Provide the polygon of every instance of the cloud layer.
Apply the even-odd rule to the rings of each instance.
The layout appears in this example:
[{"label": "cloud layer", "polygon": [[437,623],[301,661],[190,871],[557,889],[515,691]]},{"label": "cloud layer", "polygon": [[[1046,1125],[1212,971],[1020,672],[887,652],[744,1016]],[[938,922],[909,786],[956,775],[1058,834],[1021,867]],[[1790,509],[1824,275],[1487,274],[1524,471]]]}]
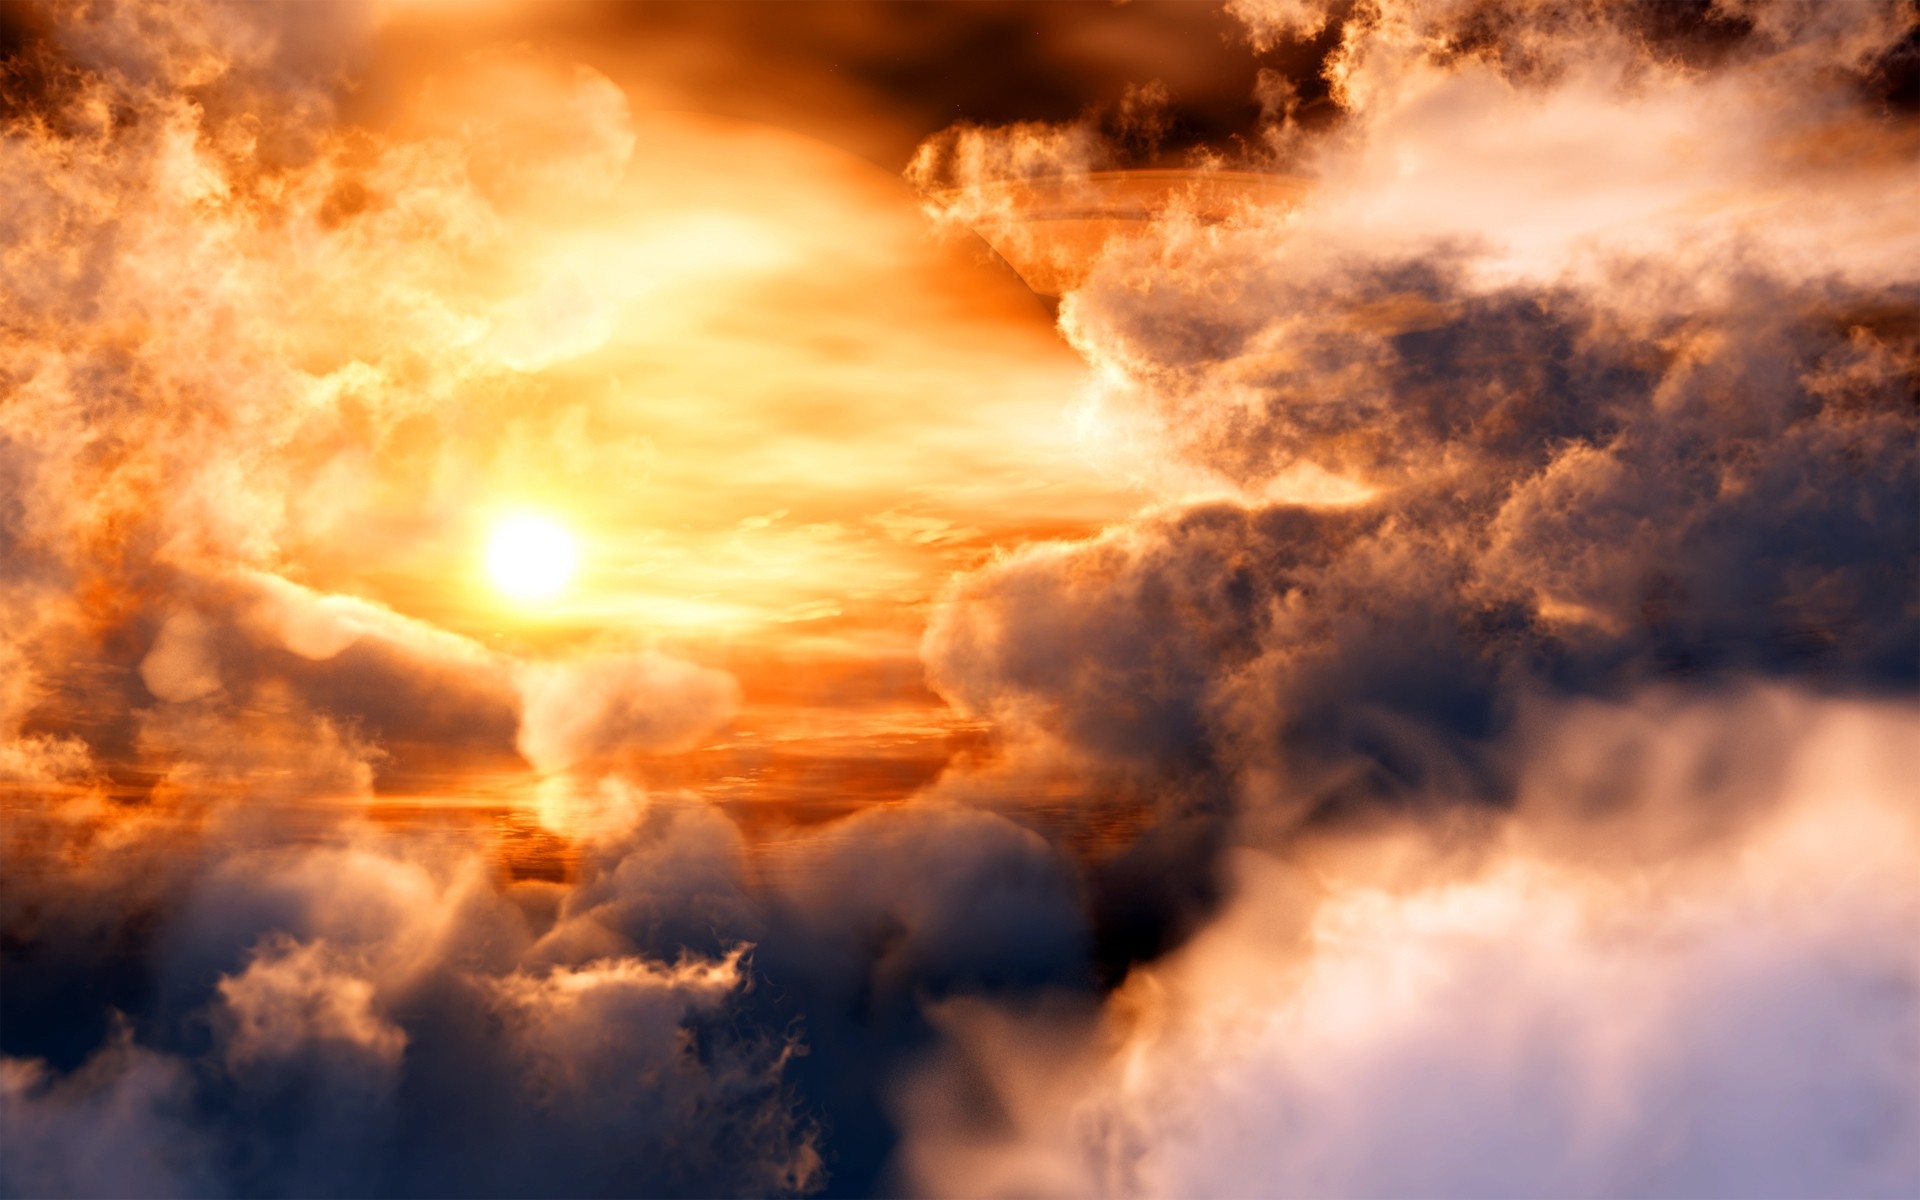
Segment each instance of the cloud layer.
[{"label": "cloud layer", "polygon": [[[0,186],[0,785],[6,865],[0,896],[0,1193],[21,1194],[1901,1195],[1920,1184],[1915,792],[1903,759],[1920,726],[1920,235],[1910,6],[1742,4],[1288,2],[1229,5],[1246,34],[1252,127],[1209,142],[1182,122],[1182,75],[1133,79],[1106,104],[999,125],[969,119],[928,141],[906,170],[935,222],[1035,250],[1081,385],[1027,329],[1045,311],[1010,282],[885,268],[947,260],[890,190],[790,137],[634,111],[645,89],[533,46],[485,47],[398,87],[413,11],[121,3],[33,17],[9,60]],[[794,679],[813,661],[715,637],[737,676],[612,617],[591,636],[480,628],[460,555],[505,482],[534,498],[573,492],[652,531],[710,518],[729,540],[680,545],[687,612],[768,611],[850,654],[925,618],[924,675],[969,741],[922,794],[776,837],[748,837],[775,753],[741,714],[826,692],[876,760],[915,734],[868,694],[885,670]],[[725,449],[663,471],[731,473],[755,516],[643,506],[623,489],[661,457],[623,401],[622,372],[656,393],[633,410]],[[701,753],[723,761],[730,808],[662,782]],[[1044,474],[1071,406],[1088,463]],[[638,230],[609,216],[664,195],[678,218]],[[754,355],[792,340],[813,357],[793,381]],[[689,308],[723,359],[675,355]],[[860,586],[794,601],[807,570]],[[673,173],[695,153],[770,165]],[[748,372],[756,406],[706,406]],[[846,565],[881,542],[915,558]],[[789,741],[842,736],[796,719]]]},{"label": "cloud layer", "polygon": [[[1197,883],[1141,889],[1135,869],[1093,877],[1153,900],[1140,930],[1101,945],[1134,969],[1092,1024],[1074,1006],[950,1005],[941,1018],[958,1048],[907,1097],[913,1186],[951,1194],[1144,1195],[1895,1194],[1915,1184],[1912,914],[1894,881],[1916,861],[1900,747],[1913,739],[1920,650],[1920,492],[1911,120],[1880,91],[1914,35],[1912,13],[1892,6],[1704,6],[1690,31],[1643,26],[1644,11],[1574,4],[1448,5],[1236,5],[1258,42],[1340,31],[1327,67],[1343,120],[1312,133],[1276,104],[1264,139],[1165,193],[1151,219],[1111,224],[1062,305],[1061,328],[1097,373],[1087,413],[1164,500],[1094,539],[1018,549],[953,584],[924,642],[930,677],[945,696],[1007,734],[974,793],[1070,771],[1082,793],[1150,809],[1159,825],[1125,854]],[[929,151],[931,210],[952,220],[1019,221],[1005,179],[1057,173],[1095,198],[1122,147],[1082,145],[1089,128],[966,130]],[[1296,200],[1221,205],[1213,173],[1263,159],[1312,177]]]},{"label": "cloud layer", "polygon": [[[909,1153],[918,1190],[947,1195],[1752,1196],[1904,1194],[1920,1169],[1911,1132],[1920,1114],[1916,908],[1905,880],[1920,844],[1907,757],[1911,712],[1762,690],[1727,702],[1650,695],[1626,704],[1580,703],[1537,728],[1514,813],[1437,846],[1425,827],[1278,856],[1249,851],[1233,862],[1235,900],[1179,953],[1130,977],[1093,1029],[1046,1013],[954,1004],[941,1014],[957,1049],[912,1092],[917,1134]],[[1718,809],[1719,829],[1680,829],[1700,806]]]}]

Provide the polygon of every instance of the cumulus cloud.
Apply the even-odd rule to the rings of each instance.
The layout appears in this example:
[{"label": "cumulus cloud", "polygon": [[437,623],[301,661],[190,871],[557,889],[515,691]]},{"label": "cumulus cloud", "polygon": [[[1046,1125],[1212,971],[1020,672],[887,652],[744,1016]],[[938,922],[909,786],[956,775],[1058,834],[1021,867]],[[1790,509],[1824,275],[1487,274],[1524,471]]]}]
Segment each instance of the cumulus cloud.
[{"label": "cumulus cloud", "polygon": [[384,1065],[397,1061],[405,1050],[405,1033],[373,1012],[373,983],[334,961],[324,942],[301,946],[284,940],[264,945],[242,974],[223,978],[217,987],[225,1011],[234,1019],[226,1048],[228,1065],[238,1067],[292,1057],[309,1045],[335,1043],[350,1053]]},{"label": "cumulus cloud", "polygon": [[[504,892],[466,848],[387,842],[363,830],[320,847],[225,848],[162,901],[166,931],[149,949],[154,977],[138,1043],[130,1031],[62,1077],[41,1061],[8,1057],[9,1163],[23,1191],[67,1194],[309,1190],[387,1194],[489,1189],[780,1194],[810,1190],[820,1174],[816,1135],[783,1080],[793,1047],[777,1016],[763,1025],[747,1007],[749,947],[736,941],[708,956],[650,933],[630,916],[650,902],[671,917],[686,911],[690,889],[645,868],[701,858],[700,822],[655,824],[584,862],[578,897],[556,914],[543,893]],[[65,1159],[78,1141],[115,1130],[101,1112],[125,1113],[127,1148],[103,1183]],[[41,1151],[13,1156],[16,1129],[42,1130]],[[142,1158],[143,1137],[166,1151]]]},{"label": "cumulus cloud", "polygon": [[[1908,124],[1866,117],[1852,83],[1822,72],[1901,36],[1909,23],[1881,8],[1779,26],[1715,73],[1692,68],[1596,8],[1546,5],[1556,20],[1536,26],[1499,7],[1469,53],[1462,12],[1386,5],[1354,10],[1339,55],[1349,119],[1315,149],[1318,182],[1298,203],[1207,218],[1178,204],[1100,251],[1061,311],[1061,329],[1098,370],[1092,421],[1147,419],[1151,450],[1201,473],[1224,498],[1199,503],[1175,491],[1155,512],[1085,543],[1030,547],[955,583],[925,640],[931,679],[963,708],[1054,740],[1185,800],[1262,812],[1279,825],[1379,800],[1501,799],[1512,782],[1489,748],[1537,690],[1614,692],[1651,678],[1814,674],[1834,686],[1888,689],[1913,683],[1920,514],[1916,514],[1914,283],[1895,266],[1903,218],[1882,205]],[[1838,165],[1803,157],[1809,109],[1781,112],[1756,98],[1790,76],[1827,120],[1853,119],[1873,149]],[[1755,161],[1768,161],[1781,208],[1816,220],[1736,221],[1715,197],[1751,195]],[[1738,121],[1771,149],[1706,161],[1681,148]],[[1633,137],[1581,119],[1575,109],[1622,119],[1640,105],[1686,135]],[[1447,134],[1487,127],[1521,139],[1511,156],[1484,161]],[[1640,157],[1607,164],[1571,145],[1525,146],[1531,130]],[[1526,220],[1445,196],[1444,178],[1468,197],[1520,196]],[[1565,69],[1520,71],[1517,44]],[[1614,75],[1596,80],[1576,64],[1613,58]],[[1816,260],[1780,239],[1813,238]]]},{"label": "cumulus cloud", "polygon": [[[1325,299],[1252,308],[1275,315],[1257,339],[1229,325],[1182,336],[1160,308],[1226,324],[1221,306],[1123,292],[1098,335],[1131,358],[1171,414],[1174,444],[1254,494],[1250,499],[1174,507],[1088,543],[1033,548],[958,583],[926,636],[931,679],[967,709],[1051,734],[1113,766],[1273,792],[1299,815],[1342,796],[1501,793],[1475,747],[1509,723],[1528,688],[1612,691],[1652,677],[1817,673],[1832,684],[1894,689],[1911,683],[1919,638],[1909,583],[1919,569],[1910,334],[1846,323],[1847,297],[1754,281],[1739,314],[1623,318],[1576,293],[1428,291],[1434,310],[1415,330],[1307,332]],[[1373,500],[1338,507],[1262,502],[1266,482],[1302,458],[1378,486]],[[1814,312],[1771,330],[1748,314]]]},{"label": "cumulus cloud", "polygon": [[[587,646],[516,612],[477,632],[459,553],[509,483],[537,496],[547,442],[622,479],[645,453],[604,449],[544,372],[598,349],[660,272],[732,271],[785,253],[753,221],[703,217],[604,271],[570,221],[621,202],[640,147],[626,93],[596,71],[525,49],[467,55],[405,95],[347,87],[366,32],[359,11],[107,4],[51,15],[5,84],[0,303],[0,778],[5,780],[0,1190],[25,1194],[787,1194],[820,1190],[989,1194],[1903,1194],[1915,1185],[1914,795],[1903,770],[1920,673],[1920,302],[1914,120],[1888,96],[1915,31],[1910,6],[1761,3],[1667,6],[1372,1],[1233,4],[1260,55],[1316,38],[1335,116],[1307,117],[1312,80],[1268,66],[1248,102],[1265,127],[1166,171],[1180,96],[1149,79],[1065,124],[964,122],[930,140],[907,169],[937,219],[978,227],[1059,304],[1059,331],[1088,364],[1081,421],[1149,501],[1092,537],[1005,546],[950,581],[927,615],[926,678],[981,738],[924,797],[766,839],[650,766],[725,733],[743,701],[732,675],[610,636]],[[505,861],[509,839],[544,847],[537,879]],[[406,811],[409,796],[471,814],[459,828]]]},{"label": "cumulus cloud", "polygon": [[[915,1188],[993,1194],[1895,1194],[1913,1187],[1913,913],[1893,883],[1917,856],[1896,748],[1913,737],[1920,651],[1920,413],[1911,120],[1879,105],[1874,83],[1915,25],[1900,6],[1719,6],[1666,29],[1647,10],[1576,4],[1237,5],[1260,45],[1340,29],[1326,69],[1342,119],[1313,133],[1293,127],[1289,103],[1265,104],[1276,127],[1235,165],[1284,165],[1314,180],[1296,199],[1210,210],[1178,197],[1088,250],[1059,325],[1095,370],[1088,422],[1126,427],[1136,457],[1163,460],[1160,502],[1091,539],[1018,548],[950,585],[923,643],[933,686],[1000,731],[1000,758],[942,786],[966,795],[1069,767],[1082,794],[1130,797],[1155,831],[1191,829],[1178,876],[1221,881],[1157,894],[1161,924],[1117,965],[1128,978],[1093,1024],[1071,1007],[959,1002],[942,1011],[960,1049],[903,1100]],[[959,192],[1004,189],[986,160]]]},{"label": "cumulus cloud", "polygon": [[[1096,1029],[983,1006],[951,1005],[943,1016],[962,1050],[909,1094],[917,1133],[908,1155],[918,1191],[972,1195],[1901,1195],[1920,1177],[1911,1131],[1920,1111],[1915,934],[1920,918],[1904,879],[1916,853],[1915,789],[1901,760],[1915,728],[1911,711],[1778,692],[1749,697],[1744,708],[1655,697],[1558,713],[1529,763],[1516,814],[1450,850],[1421,833],[1279,856],[1250,852],[1235,862],[1236,895],[1217,921],[1173,957],[1131,976]],[[1671,836],[1685,804],[1721,801],[1725,790],[1744,816],[1713,841]],[[1753,738],[1758,715],[1782,760],[1755,771],[1721,759]],[[1616,846],[1638,834],[1640,853],[1625,862],[1594,860],[1594,846]],[[1608,753],[1563,753],[1597,741]]]}]

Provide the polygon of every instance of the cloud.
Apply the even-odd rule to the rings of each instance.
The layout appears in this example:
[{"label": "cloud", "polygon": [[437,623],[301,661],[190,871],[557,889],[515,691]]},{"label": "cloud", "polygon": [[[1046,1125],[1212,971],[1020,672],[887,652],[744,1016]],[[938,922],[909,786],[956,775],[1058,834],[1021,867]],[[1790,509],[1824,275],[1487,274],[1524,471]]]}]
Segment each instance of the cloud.
[{"label": "cloud", "polygon": [[[811,927],[801,940],[821,961],[794,966],[867,991],[870,1003],[910,1001],[917,995],[1071,982],[1083,959],[1084,930],[1073,879],[1044,839],[1003,818],[986,813],[930,805],[900,811],[863,814],[795,847],[778,892],[789,918]],[[836,957],[860,964],[843,968]]]},{"label": "cloud", "polygon": [[1285,40],[1304,40],[1317,36],[1336,16],[1336,5],[1315,0],[1232,0],[1227,7],[1228,11],[1247,28],[1255,46],[1263,49]]},{"label": "cloud", "polygon": [[889,1101],[904,1072],[934,1050],[940,1037],[926,1016],[930,1005],[959,997],[1028,997],[1056,992],[1090,999],[1089,939],[1078,875],[1071,862],[1041,838],[1002,816],[954,807],[914,804],[868,810],[765,854],[759,871],[766,882],[762,934],[754,956],[771,994],[790,997],[808,1052],[790,1064],[790,1076],[832,1124],[822,1149],[830,1188],[867,1194],[900,1194],[906,1187],[893,1161],[905,1129]]},{"label": "cloud", "polygon": [[190,610],[170,616],[163,625],[146,657],[141,660],[140,674],[149,691],[162,700],[176,703],[198,699],[221,688],[219,678],[202,643],[208,632],[205,623]]},{"label": "cloud", "polygon": [[[1773,789],[1711,848],[1684,840],[1599,870],[1590,849],[1677,818],[1675,801],[1712,802],[1698,784],[1752,734],[1753,708],[1652,699],[1566,711],[1530,766],[1516,813],[1452,860],[1427,837],[1358,839],[1334,853],[1247,854],[1235,862],[1235,897],[1213,925],[1175,955],[1128,978],[1096,1030],[982,1005],[951,1005],[944,1015],[962,1054],[911,1092],[913,1186],[926,1194],[1119,1195],[1899,1195],[1920,1176],[1909,1131],[1920,1108],[1912,932],[1920,917],[1902,880],[1920,843],[1902,749],[1915,729],[1909,709],[1819,700],[1787,691],[1754,698],[1785,745],[1779,770],[1737,771],[1727,790]],[[1581,803],[1628,762],[1645,766],[1598,810]],[[1597,741],[1610,751],[1575,763],[1564,750]]]},{"label": "cloud", "polygon": [[624,752],[661,752],[687,748],[728,720],[739,705],[739,688],[730,675],[657,654],[596,657],[572,662],[533,663],[522,668],[519,679],[523,713],[516,746],[537,769],[550,772]]},{"label": "cloud", "polygon": [[[577,900],[555,915],[542,893],[503,890],[468,848],[388,841],[365,829],[334,833],[323,846],[215,844],[198,870],[159,893],[157,935],[122,926],[151,972],[137,1043],[128,1032],[62,1074],[36,1059],[8,1057],[9,1165],[23,1191],[142,1193],[303,1190],[386,1194],[485,1189],[685,1191],[761,1195],[811,1190],[821,1174],[815,1134],[783,1080],[793,1048],[777,1014],[766,1025],[748,1004],[750,947],[736,941],[708,957],[631,919],[641,909],[699,924],[686,875],[672,883],[646,867],[700,861],[703,822],[656,823],[583,864]],[[119,1119],[129,1127],[107,1183],[98,1183],[66,1154]],[[13,1131],[38,1129],[42,1150],[13,1155]],[[125,896],[94,898],[108,922],[126,920]],[[59,943],[68,955],[86,953],[86,942],[70,935]],[[142,1158],[142,1138],[167,1149]]]},{"label": "cloud", "polygon": [[[341,73],[364,32],[358,13],[268,15],[179,5],[104,5],[69,14],[26,51],[53,59],[40,94],[8,120],[3,153],[12,246],[5,263],[7,340],[1,523],[7,555],[4,736],[20,759],[49,735],[26,726],[83,719],[115,731],[92,740],[98,757],[124,755],[133,710],[149,702],[247,705],[266,677],[348,689],[368,658],[408,657],[438,676],[466,675],[463,691],[487,690],[488,654],[455,636],[338,590],[388,555],[413,552],[383,516],[403,491],[402,508],[442,509],[449,499],[445,431],[455,407],[469,414],[512,399],[514,370],[472,349],[488,328],[484,310],[517,294],[486,277],[512,237],[479,180],[484,156],[517,145],[521,166],[551,164],[566,178],[581,157],[617,160],[586,173],[618,172],[632,143],[617,87],[581,72],[538,73],[514,94],[534,125],[533,99],[551,100],[591,144],[583,149],[549,139],[544,154],[512,141],[528,130],[497,121],[483,147],[453,129],[382,136],[340,124]],[[256,639],[264,631],[300,658],[335,664],[332,673],[280,662]],[[138,681],[126,682],[123,641],[137,642]],[[319,720],[351,719],[309,693]],[[363,713],[378,701],[365,693],[343,707]]]},{"label": "cloud", "polygon": [[[795,1086],[806,1028],[841,1022],[833,1004],[770,989],[754,969],[757,936],[796,929],[789,963],[840,932],[774,918],[736,825],[718,810],[636,779],[639,756],[683,751],[728,722],[741,700],[732,676],[660,653],[547,646],[540,622],[471,597],[461,551],[504,498],[588,461],[615,462],[625,487],[638,441],[580,404],[552,413],[549,369],[598,349],[628,300],[672,282],[791,269],[796,239],[750,208],[707,212],[711,179],[662,178],[692,219],[654,221],[609,267],[604,242],[569,237],[620,204],[637,139],[624,91],[592,70],[517,52],[474,57],[394,96],[347,86],[366,48],[359,14],[229,12],[191,5],[123,5],[52,14],[33,47],[51,75],[8,77],[1,161],[11,247],[0,267],[7,403],[0,414],[0,767],[6,770],[4,934],[5,1191],[32,1194],[798,1193],[824,1180],[822,1103]],[[940,933],[900,977],[888,1022],[863,1032],[874,1082],[919,1031],[916,978],[992,966],[946,914],[926,913]],[[919,233],[897,184],[834,165],[829,199],[886,194],[890,243],[857,242],[871,272]],[[1005,825],[1054,927],[1076,920],[1045,845]],[[553,880],[515,881],[502,845],[513,835],[552,846]],[[773,134],[734,134],[816,170],[822,153]],[[708,133],[709,125],[654,121],[652,149]],[[886,1149],[879,1140],[835,1160],[871,1173]],[[825,981],[835,1003],[859,984]]]},{"label": "cloud", "polygon": [[217,988],[224,1007],[235,1021],[226,1046],[227,1063],[234,1068],[291,1057],[310,1044],[336,1044],[348,1053],[387,1065],[399,1060],[405,1049],[405,1033],[373,1012],[371,982],[334,963],[324,943],[301,945],[285,941],[263,946],[242,974],[222,978]]},{"label": "cloud", "polygon": [[716,1010],[744,981],[737,952],[722,961],[658,967],[639,959],[604,960],[578,969],[555,968],[544,976],[510,975],[492,982],[494,1003],[522,1047],[532,1092],[541,1097],[615,1095],[641,1088],[669,1105],[678,1098],[666,1074],[693,1066],[681,1060],[680,1029],[692,1013]]},{"label": "cloud", "polygon": [[[1553,7],[1559,25],[1495,24],[1492,46],[1558,56],[1565,70],[1522,72],[1493,53],[1447,51],[1454,10],[1379,6],[1345,25],[1348,122],[1315,143],[1317,184],[1296,204],[1205,215],[1177,203],[1101,248],[1061,307],[1061,329],[1097,370],[1091,421],[1129,423],[1146,454],[1180,465],[1161,505],[1090,540],[1023,548],[954,583],[927,629],[929,679],[957,705],[1029,741],[1034,732],[1160,796],[1163,809],[1236,814],[1277,831],[1375,804],[1504,803],[1513,780],[1491,747],[1538,693],[1618,694],[1651,679],[1816,676],[1832,687],[1886,691],[1912,686],[1919,637],[1911,581],[1920,572],[1913,281],[1892,265],[1881,197],[1902,123],[1855,120],[1878,150],[1834,167],[1787,145],[1814,119],[1757,96],[1791,74],[1834,121],[1860,110],[1858,95],[1821,73],[1844,41],[1856,57],[1906,27],[1877,10],[1770,35],[1718,73],[1670,62],[1594,9]],[[1770,221],[1748,229],[1716,199],[1756,188],[1750,156],[1704,161],[1677,148],[1753,119],[1773,132],[1771,189],[1832,224]],[[1647,139],[1583,120],[1589,110],[1619,121],[1639,105],[1686,133]],[[1510,158],[1460,144],[1450,132],[1489,128],[1521,138]],[[1609,163],[1568,144],[1525,146],[1533,131],[1636,157]],[[1805,236],[1820,247],[1817,263],[1778,238]],[[1526,210],[1523,223],[1488,205],[1510,195]],[[1612,57],[1618,70],[1602,79],[1577,64]],[[1443,178],[1472,203],[1445,204]]]},{"label": "cloud", "polygon": [[[1061,304],[1060,328],[1095,371],[1089,423],[1128,429],[1131,455],[1161,462],[1159,503],[1091,538],[1016,548],[950,583],[922,645],[935,689],[997,730],[999,756],[941,786],[974,796],[1067,772],[1079,795],[1145,811],[1146,832],[1090,872],[1101,970],[1126,979],[1095,1021],[1071,1004],[969,998],[940,1010],[954,1050],[901,1099],[911,1189],[976,1194],[1899,1194],[1920,1170],[1899,1133],[1915,1114],[1910,905],[1890,898],[1918,852],[1892,747],[1912,738],[1920,644],[1916,288],[1909,266],[1912,122],[1877,108],[1867,78],[1912,30],[1911,13],[1894,7],[1717,9],[1680,32],[1601,5],[1446,3],[1240,9],[1260,43],[1339,24],[1329,74],[1343,119],[1310,134],[1271,104],[1272,136],[1220,165],[1285,165],[1314,179],[1297,200],[1211,208],[1175,198],[1089,250]],[[1130,856],[1179,844],[1169,885],[1132,913],[1105,896]],[[984,161],[959,192],[1005,190],[1003,165]],[[1816,151],[1841,135],[1858,153]]]},{"label": "cloud", "polygon": [[8,1149],[0,1180],[10,1195],[159,1196],[206,1194],[214,1176],[212,1149],[192,1122],[189,1073],[182,1063],[133,1044],[123,1031],[80,1072],[57,1078],[40,1063],[0,1058],[0,1114],[8,1130]]},{"label": "cloud", "polygon": [[[10,75],[0,165],[10,249],[0,268],[0,773],[6,780],[0,1190],[29,1194],[932,1193],[1892,1193],[1911,1191],[1915,1068],[1911,792],[1903,771],[1920,660],[1920,292],[1911,116],[1889,98],[1915,23],[1899,5],[1642,6],[1239,3],[1259,128],[1162,167],[1196,143],[1175,71],[1001,127],[967,119],[927,143],[908,171],[938,218],[980,225],[1059,303],[1059,347],[1018,290],[894,284],[921,228],[891,182],[780,133],[644,114],[608,76],[534,49],[442,54],[423,81],[406,13],[128,4],[52,14]],[[704,515],[727,539],[711,563],[678,542],[652,562],[685,573],[653,609],[691,627],[757,606],[795,620],[776,644],[901,642],[935,571],[964,566],[925,611],[924,668],[969,740],[926,794],[809,828],[755,803],[768,752],[733,675],[661,651],[587,600],[535,614],[492,604],[465,553],[507,505],[573,495],[583,546],[599,513],[666,530],[673,505],[629,502],[638,477],[700,478],[722,460],[752,504]],[[1061,498],[1008,466],[1067,452],[1033,413],[1071,396],[1071,353],[1086,365],[1080,420],[1127,503]],[[825,557],[860,558],[865,530],[932,557],[861,569],[898,607],[804,583]],[[676,787],[657,759],[712,750],[738,766],[724,807]],[[975,369],[1008,328],[1049,368],[1005,386]],[[915,668],[858,670],[922,704]],[[756,400],[721,414],[686,400],[736,386]],[[799,671],[772,650],[750,679]]]}]

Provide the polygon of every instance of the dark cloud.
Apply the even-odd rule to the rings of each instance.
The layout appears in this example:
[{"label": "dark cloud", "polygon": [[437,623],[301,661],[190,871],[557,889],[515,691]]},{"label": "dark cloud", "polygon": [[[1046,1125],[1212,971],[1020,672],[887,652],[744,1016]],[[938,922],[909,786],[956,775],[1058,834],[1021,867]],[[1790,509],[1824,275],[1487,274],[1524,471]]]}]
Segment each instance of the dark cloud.
[{"label": "dark cloud", "polygon": [[[957,584],[927,635],[930,679],[956,703],[1009,729],[1042,730],[1119,786],[1171,815],[1233,821],[1270,838],[1297,824],[1453,804],[1506,805],[1514,787],[1509,740],[1515,720],[1542,695],[1623,695],[1657,682],[1709,688],[1758,674],[1843,693],[1908,694],[1920,677],[1920,475],[1914,344],[1897,321],[1872,330],[1850,318],[1859,311],[1914,311],[1911,291],[1865,293],[1743,275],[1732,310],[1624,308],[1666,288],[1643,275],[1604,291],[1464,288],[1436,263],[1304,276],[1278,261],[1243,268],[1227,304],[1213,275],[1204,300],[1169,284],[1145,290],[1117,270],[1109,293],[1097,277],[1069,308],[1077,337],[1121,362],[1160,408],[1169,446],[1256,496],[1303,463],[1372,483],[1374,498],[1331,508],[1239,500],[1178,507],[1088,542],[1019,552]],[[1264,261],[1234,248],[1214,263]]]},{"label": "dark cloud", "polygon": [[[735,826],[708,806],[655,801],[590,845],[564,891],[533,884],[505,891],[465,848],[343,827],[313,846],[169,848],[174,867],[143,914],[133,906],[137,857],[96,855],[88,870],[13,884],[15,903],[59,891],[63,910],[104,926],[91,938],[71,924],[34,930],[60,958],[12,941],[8,1016],[9,1126],[42,1131],[35,1154],[8,1157],[9,1194],[329,1193],[334,1194],[780,1194],[830,1184],[836,1194],[876,1188],[899,1133],[885,1101],[890,1081],[934,1044],[924,1005],[950,997],[1090,990],[1080,898],[1072,872],[1039,837],[999,818],[955,809],[874,813],[791,849],[777,877],[756,884]],[[116,962],[139,962],[142,980],[111,995],[133,1022],[117,1041],[74,1058],[74,1017],[37,1004],[109,986]],[[113,1129],[101,1112],[127,1125],[113,1175],[74,1174],[62,1148]]]}]

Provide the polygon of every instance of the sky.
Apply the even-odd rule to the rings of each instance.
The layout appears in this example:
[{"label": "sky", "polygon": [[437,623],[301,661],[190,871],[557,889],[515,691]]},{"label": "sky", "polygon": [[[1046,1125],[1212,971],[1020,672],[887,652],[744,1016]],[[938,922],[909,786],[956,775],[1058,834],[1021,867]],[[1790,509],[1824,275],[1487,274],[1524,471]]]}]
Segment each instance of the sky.
[{"label": "sky", "polygon": [[1870,0],[1232,0],[1228,3],[123,3],[0,6],[0,1195],[1279,1197],[1913,1196],[1920,1186],[1920,9]]}]

